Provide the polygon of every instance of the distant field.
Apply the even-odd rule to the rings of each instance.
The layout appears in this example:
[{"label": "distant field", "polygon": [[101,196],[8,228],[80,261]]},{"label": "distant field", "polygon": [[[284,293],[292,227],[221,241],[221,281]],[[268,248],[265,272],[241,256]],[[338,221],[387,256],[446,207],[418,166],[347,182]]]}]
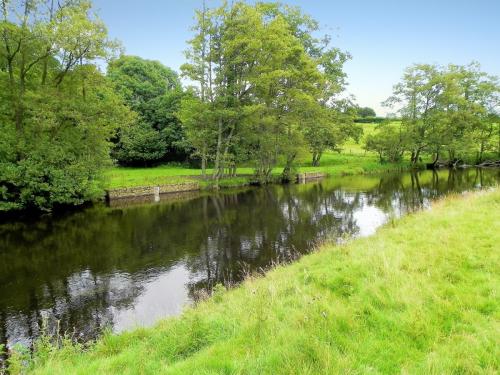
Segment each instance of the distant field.
[{"label": "distant field", "polygon": [[[366,152],[363,147],[365,137],[375,131],[376,124],[363,124],[364,134],[359,143],[352,141],[347,142],[341,153],[333,152],[326,152],[323,156],[319,167],[311,167],[311,156],[307,153],[300,156],[297,164],[299,172],[322,172],[332,175],[355,174],[380,171],[401,167],[405,164],[380,164],[375,153]],[[168,184],[198,180],[201,175],[201,169],[190,168],[165,164],[154,168],[144,168],[114,167],[106,172],[106,188],[111,189],[127,187]],[[242,167],[237,169],[237,175],[251,175],[255,170],[251,167]],[[241,185],[244,181],[240,178],[228,179],[227,184]],[[280,174],[282,170],[281,166],[273,169],[273,174]],[[212,174],[214,169],[207,169],[207,174]]]},{"label": "distant field", "polygon": [[365,142],[366,136],[372,134],[376,131],[376,126],[379,124],[371,123],[365,123],[367,124],[362,124],[364,133],[359,143],[355,143],[353,140],[349,140],[343,147],[343,153],[350,154],[360,154],[365,155],[366,151],[362,148]]}]

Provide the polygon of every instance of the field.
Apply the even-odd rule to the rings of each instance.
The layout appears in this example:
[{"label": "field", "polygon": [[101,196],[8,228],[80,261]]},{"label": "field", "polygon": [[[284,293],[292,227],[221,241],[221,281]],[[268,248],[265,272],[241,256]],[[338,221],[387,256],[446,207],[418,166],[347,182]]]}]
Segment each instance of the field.
[{"label": "field", "polygon": [[[140,329],[120,335],[108,335],[83,354],[80,348],[67,345],[60,350],[53,350],[47,345],[39,345],[32,372],[38,374],[91,374],[100,373],[141,374],[308,374],[362,373],[455,374],[496,374],[500,370],[498,337],[500,311],[498,298],[500,258],[498,250],[500,239],[500,193],[499,189],[488,192],[451,196],[437,203],[428,211],[407,216],[400,220],[391,222],[372,237],[356,240],[341,246],[327,246],[291,265],[279,266],[264,277],[249,278],[241,287],[228,291],[218,287],[212,298],[185,312],[180,318],[167,320],[150,329]],[[20,369],[19,357],[12,366],[13,374]]]},{"label": "field", "polygon": [[[358,144],[350,140],[343,148],[342,153],[328,152],[323,156],[319,167],[311,167],[311,156],[305,152],[300,157],[297,164],[299,172],[323,172],[333,176],[338,175],[357,174],[382,171],[403,168],[407,164],[380,164],[378,158],[375,154],[362,150],[363,139]],[[168,184],[198,180],[201,175],[201,169],[188,168],[176,165],[167,164],[152,168],[136,168],[114,167],[106,172],[106,187],[110,189],[128,187]],[[221,185],[241,185],[249,180],[244,177],[225,179]],[[255,170],[251,167],[244,167],[237,170],[237,175],[252,175]],[[363,124],[365,136],[373,132],[376,124]],[[275,168],[273,174],[279,175],[283,168]],[[210,175],[213,171],[209,168],[206,172]]]}]

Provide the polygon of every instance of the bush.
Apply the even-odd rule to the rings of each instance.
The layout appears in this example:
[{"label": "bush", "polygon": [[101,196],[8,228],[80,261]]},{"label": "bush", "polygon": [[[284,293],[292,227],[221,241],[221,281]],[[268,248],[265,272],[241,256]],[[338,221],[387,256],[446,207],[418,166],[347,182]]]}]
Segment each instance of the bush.
[{"label": "bush", "polygon": [[358,118],[353,121],[356,123],[381,123],[385,121],[386,119],[382,117],[368,117],[364,118]]}]

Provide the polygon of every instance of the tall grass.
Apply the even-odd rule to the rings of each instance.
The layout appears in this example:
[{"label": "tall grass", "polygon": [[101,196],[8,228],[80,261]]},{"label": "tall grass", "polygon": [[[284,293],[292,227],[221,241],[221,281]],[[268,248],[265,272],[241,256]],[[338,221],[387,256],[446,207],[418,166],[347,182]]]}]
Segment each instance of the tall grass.
[{"label": "tall grass", "polygon": [[500,347],[499,343],[500,315],[498,294],[500,283],[500,190],[492,192],[452,196],[434,205],[431,210],[408,216],[383,228],[374,236],[338,246],[327,246],[291,265],[278,267],[262,278],[250,278],[242,286],[228,292],[218,289],[214,297],[185,312],[180,318],[167,320],[150,329],[141,329],[119,335],[107,335],[87,352],[67,344],[60,350],[44,350],[42,356],[36,356],[31,372],[38,374],[307,374],[496,374],[499,370]]}]

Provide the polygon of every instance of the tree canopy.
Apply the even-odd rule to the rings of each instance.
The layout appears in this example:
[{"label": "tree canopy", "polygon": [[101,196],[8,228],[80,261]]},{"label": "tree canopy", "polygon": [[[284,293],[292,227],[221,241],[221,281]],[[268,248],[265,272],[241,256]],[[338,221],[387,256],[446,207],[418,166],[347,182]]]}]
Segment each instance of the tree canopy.
[{"label": "tree canopy", "polygon": [[114,85],[116,91],[130,108],[138,114],[136,121],[127,127],[121,127],[113,154],[120,163],[127,164],[149,164],[155,162],[176,159],[184,159],[189,148],[186,142],[184,132],[176,113],[179,109],[181,99],[183,95],[181,83],[176,72],[157,61],[146,60],[135,56],[122,56],[109,64],[107,76]]},{"label": "tree canopy", "polygon": [[[420,64],[409,67],[385,104],[398,113],[398,119],[388,120],[378,117],[371,107],[358,107],[344,92],[348,81],[343,66],[352,56],[333,45],[331,36],[320,36],[319,23],[296,7],[270,2],[247,3],[243,1],[224,2],[219,7],[198,9],[181,73],[188,87],[183,87],[179,74],[162,63],[124,54],[119,43],[109,38],[104,24],[93,11],[91,2],[86,0],[0,0],[0,210],[33,208],[47,211],[58,205],[77,205],[103,196],[103,171],[113,164],[149,166],[168,161],[201,163],[202,175],[218,186],[221,178],[234,175],[238,165],[252,166],[255,171],[255,179],[263,183],[271,182],[273,168],[282,167],[281,180],[293,180],[298,159],[310,154],[313,166],[319,166],[325,151],[340,151],[348,140],[360,141],[366,122],[379,122],[376,132],[365,137],[365,149],[377,153],[381,161],[399,162],[409,158],[414,167],[427,158],[435,165],[464,163],[479,164],[490,158],[500,158],[499,80],[481,71],[479,64],[441,66]],[[213,166],[211,177],[205,171]]]},{"label": "tree canopy", "polygon": [[[444,67],[426,64],[418,64],[410,67],[406,70],[401,82],[394,86],[394,93],[386,102],[387,106],[398,107],[401,118],[399,129],[399,142],[393,143],[394,147],[401,148],[409,153],[412,164],[418,164],[423,153],[432,154],[434,165],[442,159],[449,163],[455,164],[459,162],[481,163],[487,154],[500,156],[500,124],[499,120],[500,100],[500,87],[498,78],[481,71],[479,63],[472,63],[465,66],[451,65]],[[394,134],[395,130],[389,130],[390,125],[385,124],[382,131],[370,138],[367,144],[368,149],[380,151],[376,145],[384,143],[389,134]]]},{"label": "tree canopy", "polygon": [[100,197],[102,193],[100,174],[109,160],[109,140],[113,134],[116,124],[127,124],[132,116],[97,67],[97,61],[112,57],[119,45],[108,38],[105,26],[92,12],[90,2],[75,0],[58,1],[12,1],[2,0],[0,4],[2,15],[0,26],[1,43],[0,48],[0,104],[1,108],[0,131],[2,135],[0,145],[0,209],[30,208],[49,209],[56,205],[77,204]]},{"label": "tree canopy", "polygon": [[372,117],[376,117],[376,113],[372,108],[368,107],[359,107],[357,111],[358,116],[362,118]]},{"label": "tree canopy", "polygon": [[[218,181],[226,168],[237,160],[245,160],[254,165],[257,177],[262,181],[269,180],[272,169],[280,162],[284,165],[283,179],[290,179],[293,166],[300,149],[308,147],[306,136],[314,126],[326,130],[326,135],[333,138],[336,116],[332,103],[344,87],[345,75],[342,70],[343,63],[349,58],[348,54],[330,46],[329,39],[316,39],[311,35],[319,29],[317,23],[298,9],[273,3],[259,3],[253,6],[239,1],[230,5],[226,4],[214,9],[203,9],[197,13],[197,22],[194,28],[195,35],[186,54],[188,61],[182,68],[184,76],[196,83],[191,95],[186,97],[181,109],[181,117],[186,126],[188,138],[201,158],[203,168],[210,159],[214,162],[214,180]],[[322,152],[330,143],[322,143]]]}]

